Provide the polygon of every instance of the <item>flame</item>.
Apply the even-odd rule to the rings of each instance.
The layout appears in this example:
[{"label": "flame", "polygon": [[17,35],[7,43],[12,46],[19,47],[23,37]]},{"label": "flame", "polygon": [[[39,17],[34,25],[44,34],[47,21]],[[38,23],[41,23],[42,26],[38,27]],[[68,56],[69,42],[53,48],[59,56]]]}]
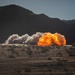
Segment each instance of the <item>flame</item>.
[{"label": "flame", "polygon": [[64,36],[58,33],[50,34],[52,33],[48,32],[46,33],[45,33],[41,36],[43,37],[40,37],[38,42],[37,45],[40,46],[48,46],[55,45],[62,46],[66,45],[66,40]]}]

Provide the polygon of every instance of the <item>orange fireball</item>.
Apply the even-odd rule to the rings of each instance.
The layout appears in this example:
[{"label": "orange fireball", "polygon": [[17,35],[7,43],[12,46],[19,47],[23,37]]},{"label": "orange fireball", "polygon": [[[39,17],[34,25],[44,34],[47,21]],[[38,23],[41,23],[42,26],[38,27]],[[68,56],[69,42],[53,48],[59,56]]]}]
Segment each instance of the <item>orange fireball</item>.
[{"label": "orange fireball", "polygon": [[39,38],[38,46],[47,46],[52,45],[52,34],[50,33],[44,33],[42,37]]},{"label": "orange fireball", "polygon": [[66,40],[64,36],[60,34],[56,33],[51,35],[54,37],[52,37],[53,39],[53,43],[59,46],[63,46],[66,45]]},{"label": "orange fireball", "polygon": [[50,46],[54,44],[55,45],[62,46],[66,45],[66,40],[64,36],[60,34],[57,33],[53,34],[52,34],[48,32],[46,33],[45,33],[41,36],[43,37],[40,37],[38,42],[37,45],[40,46]]}]

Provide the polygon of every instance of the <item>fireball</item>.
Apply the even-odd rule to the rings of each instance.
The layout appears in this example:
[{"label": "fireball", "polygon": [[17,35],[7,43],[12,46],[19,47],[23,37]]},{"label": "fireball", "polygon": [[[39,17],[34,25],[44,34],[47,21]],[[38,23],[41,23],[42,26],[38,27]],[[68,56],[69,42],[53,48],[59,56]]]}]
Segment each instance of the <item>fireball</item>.
[{"label": "fireball", "polygon": [[55,45],[62,46],[66,45],[66,40],[64,36],[58,33],[50,34],[52,33],[48,32],[46,33],[45,33],[41,36],[43,37],[40,37],[38,42],[37,45],[40,46],[48,46]]}]

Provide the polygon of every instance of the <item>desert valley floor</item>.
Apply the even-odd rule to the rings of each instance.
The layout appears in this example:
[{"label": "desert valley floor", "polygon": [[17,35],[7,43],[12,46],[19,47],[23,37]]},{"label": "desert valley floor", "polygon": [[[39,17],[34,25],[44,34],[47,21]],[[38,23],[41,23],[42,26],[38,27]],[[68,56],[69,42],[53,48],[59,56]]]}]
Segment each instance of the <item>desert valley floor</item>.
[{"label": "desert valley floor", "polygon": [[70,45],[60,46],[53,46],[43,47],[34,45],[18,44],[0,44],[0,75],[75,75],[75,46]]}]

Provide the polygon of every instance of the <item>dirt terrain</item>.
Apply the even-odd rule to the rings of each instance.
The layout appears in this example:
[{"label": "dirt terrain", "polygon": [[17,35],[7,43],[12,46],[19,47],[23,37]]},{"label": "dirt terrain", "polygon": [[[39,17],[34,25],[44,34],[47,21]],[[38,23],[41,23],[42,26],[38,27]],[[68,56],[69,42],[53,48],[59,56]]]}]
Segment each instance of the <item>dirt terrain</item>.
[{"label": "dirt terrain", "polygon": [[0,75],[75,75],[75,46],[70,45],[62,46],[53,46],[43,47],[34,45],[18,44],[0,44]]}]

